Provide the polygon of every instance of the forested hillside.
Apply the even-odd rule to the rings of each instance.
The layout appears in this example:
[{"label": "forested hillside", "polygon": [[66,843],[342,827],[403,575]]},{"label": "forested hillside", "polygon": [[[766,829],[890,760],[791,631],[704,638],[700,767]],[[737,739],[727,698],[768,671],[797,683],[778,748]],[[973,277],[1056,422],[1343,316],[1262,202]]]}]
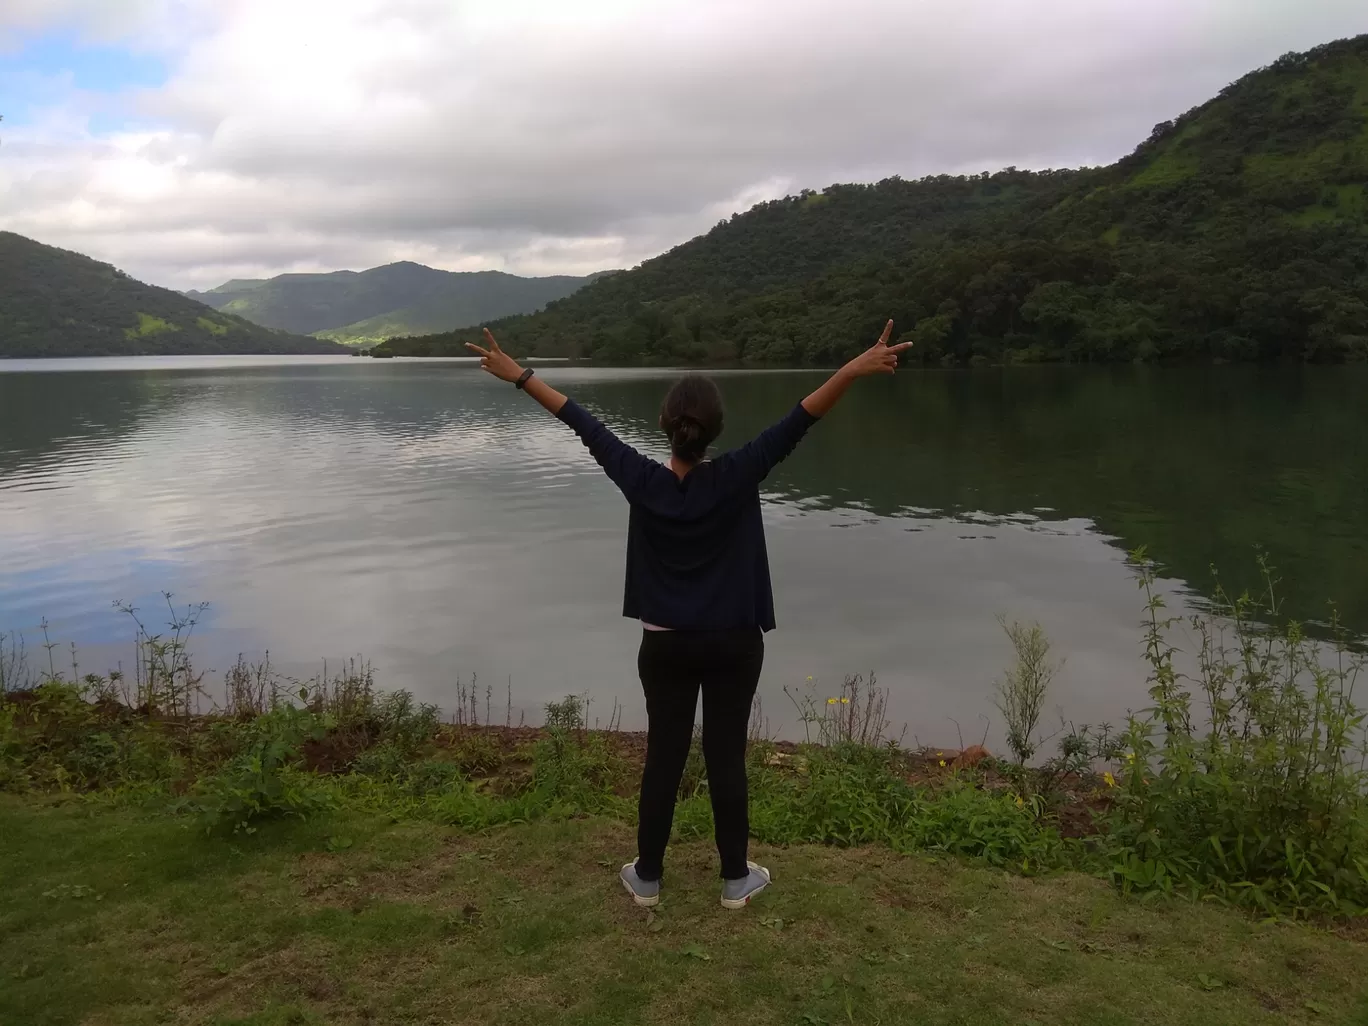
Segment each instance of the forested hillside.
[{"label": "forested hillside", "polygon": [[144,285],[111,266],[79,254],[50,247],[10,232],[0,232],[0,357],[35,357],[182,354],[241,354],[346,352],[331,342],[267,329],[208,307],[170,290]]},{"label": "forested hillside", "polygon": [[236,279],[207,292],[189,292],[187,296],[268,327],[316,335],[347,343],[374,342],[397,335],[444,331],[518,313],[530,313],[579,289],[593,277],[558,276],[527,278],[495,271],[450,272],[411,262],[398,262],[360,272],[290,273],[267,279]]},{"label": "forested hillside", "polygon": [[[1368,35],[1286,57],[1239,80],[1211,101],[1156,129],[1132,154],[1108,168],[1037,173],[1010,170],[990,175],[837,186],[759,205],[635,269],[600,280],[535,316],[507,318],[492,325],[509,346],[522,353],[587,356],[616,362],[731,361],[830,364],[873,336],[890,315],[921,360],[938,363],[1192,359],[1341,361],[1368,359]],[[384,350],[401,355],[456,354],[468,332],[387,342]]]}]

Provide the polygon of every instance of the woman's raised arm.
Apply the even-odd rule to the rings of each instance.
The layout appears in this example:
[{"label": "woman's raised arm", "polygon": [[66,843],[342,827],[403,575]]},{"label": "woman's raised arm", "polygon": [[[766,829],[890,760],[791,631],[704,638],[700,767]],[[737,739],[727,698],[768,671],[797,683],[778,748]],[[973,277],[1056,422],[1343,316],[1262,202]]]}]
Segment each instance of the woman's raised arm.
[{"label": "woman's raised arm", "polygon": [[596,461],[630,501],[634,501],[647,481],[655,464],[618,438],[613,432],[576,403],[520,366],[502,350],[488,329],[483,330],[488,349],[469,343],[467,347],[479,354],[481,368],[502,380],[516,384],[522,382],[522,389],[549,412],[575,431]]},{"label": "woman's raised arm", "polygon": [[[483,333],[489,348],[485,349],[473,343],[466,343],[467,347],[479,355],[481,367],[489,373],[502,380],[516,384],[524,373],[523,368],[502,351],[491,332],[486,328]],[[534,375],[530,375],[523,384],[523,390],[554,416],[558,416],[567,401],[567,397]]]},{"label": "woman's raised arm", "polygon": [[813,423],[833,408],[855,379],[879,373],[894,373],[899,353],[911,346],[910,342],[888,347],[887,342],[894,323],[890,320],[875,345],[847,363],[782,419],[744,445],[720,458],[742,468],[746,480],[763,481],[773,468],[791,453]]},{"label": "woman's raised arm", "polygon": [[911,341],[891,346],[887,345],[893,326],[893,321],[889,320],[877,342],[868,350],[851,360],[836,372],[822,385],[802,401],[803,408],[814,417],[822,417],[832,409],[857,378],[877,374],[891,374],[895,372],[898,361],[898,354],[912,346]]}]

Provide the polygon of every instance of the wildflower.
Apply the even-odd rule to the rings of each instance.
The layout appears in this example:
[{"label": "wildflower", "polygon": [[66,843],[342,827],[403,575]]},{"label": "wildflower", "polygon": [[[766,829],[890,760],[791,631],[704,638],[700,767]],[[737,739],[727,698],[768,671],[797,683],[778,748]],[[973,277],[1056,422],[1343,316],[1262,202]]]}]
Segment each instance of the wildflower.
[{"label": "wildflower", "polygon": [[828,705],[832,705],[837,704],[837,699],[833,697],[829,697],[826,701]]},{"label": "wildflower", "polygon": [[939,760],[939,766],[943,768],[948,764],[946,762],[943,758]]},{"label": "wildflower", "polygon": [[849,697],[842,697],[840,700],[841,704],[849,704]]},{"label": "wildflower", "polygon": [[1113,774],[1109,771],[1105,771],[1103,774],[1103,779],[1108,787],[1113,787],[1117,786]]},{"label": "wildflower", "polygon": [[1024,800],[1019,794],[1015,798],[1016,803],[1018,807],[1024,807]]},{"label": "wildflower", "polygon": [[1136,754],[1132,751],[1126,753],[1125,757],[1127,762],[1134,763],[1136,759]]},{"label": "wildflower", "polygon": [[813,681],[814,677],[810,675],[805,679],[809,682]]}]

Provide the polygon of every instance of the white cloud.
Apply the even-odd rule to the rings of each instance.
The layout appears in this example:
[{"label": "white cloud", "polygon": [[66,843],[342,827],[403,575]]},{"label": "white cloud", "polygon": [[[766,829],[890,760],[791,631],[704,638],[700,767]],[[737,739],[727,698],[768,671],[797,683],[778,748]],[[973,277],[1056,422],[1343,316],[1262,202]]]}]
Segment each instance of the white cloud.
[{"label": "white cloud", "polygon": [[93,37],[159,47],[172,72],[163,87],[119,96],[131,128],[100,136],[87,130],[80,96],[58,99],[37,122],[7,133],[0,156],[0,226],[113,261],[146,280],[182,287],[283,270],[361,267],[403,257],[454,268],[500,267],[524,273],[578,272],[636,263],[762,197],[836,181],[1015,166],[1059,166],[1110,161],[1132,148],[1156,121],[1171,117],[1278,54],[1368,29],[1359,0],[1156,0],[1140,2],[973,0],[851,0],[839,6],[816,0],[664,0],[654,3],[529,0],[218,0],[6,0],[0,36],[75,23]]}]

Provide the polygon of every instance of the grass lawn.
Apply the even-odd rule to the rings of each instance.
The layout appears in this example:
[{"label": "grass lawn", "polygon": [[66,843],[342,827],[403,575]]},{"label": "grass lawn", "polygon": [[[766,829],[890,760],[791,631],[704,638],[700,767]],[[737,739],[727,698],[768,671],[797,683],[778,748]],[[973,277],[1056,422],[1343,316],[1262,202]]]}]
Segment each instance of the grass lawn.
[{"label": "grass lawn", "polygon": [[1211,906],[1126,900],[1097,880],[1070,875],[1033,880],[950,861],[898,856],[884,849],[756,848],[776,884],[742,913],[719,908],[711,845],[695,842],[673,847],[660,914],[634,908],[614,877],[634,846],[631,827],[607,820],[546,821],[469,837],[430,823],[337,813],[307,823],[276,824],[237,840],[209,838],[174,818],[82,804],[0,798],[0,1021],[3,1026],[160,1023],[823,1024],[1133,1024],[1368,1023],[1368,944],[1306,927],[1262,923]]}]

